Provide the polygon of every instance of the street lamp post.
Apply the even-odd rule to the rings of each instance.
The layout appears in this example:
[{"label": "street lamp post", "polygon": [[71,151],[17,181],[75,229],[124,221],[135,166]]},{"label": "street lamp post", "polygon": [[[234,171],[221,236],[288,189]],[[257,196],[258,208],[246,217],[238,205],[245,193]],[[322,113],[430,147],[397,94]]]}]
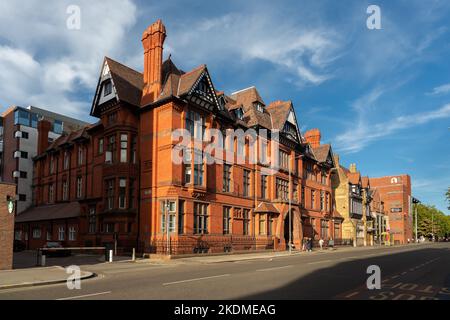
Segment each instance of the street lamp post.
[{"label": "street lamp post", "polygon": [[167,255],[170,255],[170,244],[169,221],[169,204],[168,200],[165,200],[164,205],[164,207],[166,214],[165,213],[166,219],[165,223],[166,227],[166,237]]},{"label": "street lamp post", "polygon": [[[289,254],[292,254],[292,192],[293,190],[291,188],[291,168],[292,164],[290,160],[289,163],[289,214],[289,245],[288,243],[289,249]],[[303,157],[303,155],[299,155],[298,158],[294,153],[294,161]]]},{"label": "street lamp post", "polygon": [[422,202],[415,198],[414,197],[412,201],[415,206],[415,235],[416,243],[418,243],[418,216],[417,205]]},{"label": "street lamp post", "polygon": [[290,191],[289,198],[289,236],[289,244],[288,242],[289,250],[289,254],[293,253],[292,252],[292,244],[291,246],[292,240],[292,223],[291,218],[292,220],[291,209],[291,205],[292,199],[291,201],[292,196],[291,189],[291,161],[289,161],[289,187]]}]

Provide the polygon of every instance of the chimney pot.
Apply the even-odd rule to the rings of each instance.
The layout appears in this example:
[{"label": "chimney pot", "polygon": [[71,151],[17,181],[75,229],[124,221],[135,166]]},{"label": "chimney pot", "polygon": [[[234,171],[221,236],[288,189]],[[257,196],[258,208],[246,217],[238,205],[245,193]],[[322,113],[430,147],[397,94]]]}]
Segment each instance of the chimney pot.
[{"label": "chimney pot", "polygon": [[319,129],[315,128],[316,129],[312,129],[306,132],[304,136],[307,142],[310,143],[313,148],[316,148],[320,146],[321,137],[321,133]]},{"label": "chimney pot", "polygon": [[160,19],[159,19],[145,30],[142,37],[142,42],[144,50],[144,86],[142,94],[141,103],[142,106],[154,102],[161,91],[162,81],[161,77],[162,69],[163,46],[166,36],[166,30],[164,25]]}]

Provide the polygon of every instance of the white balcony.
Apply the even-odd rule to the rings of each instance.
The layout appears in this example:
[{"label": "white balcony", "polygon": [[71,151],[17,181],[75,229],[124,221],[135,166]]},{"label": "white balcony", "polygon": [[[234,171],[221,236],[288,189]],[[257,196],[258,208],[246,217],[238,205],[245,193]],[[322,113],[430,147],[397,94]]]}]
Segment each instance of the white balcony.
[{"label": "white balcony", "polygon": [[22,132],[20,131],[16,131],[14,136],[16,137],[14,138],[22,138]]},{"label": "white balcony", "polygon": [[14,158],[20,158],[21,156],[21,152],[19,151],[15,151],[14,154]]},{"label": "white balcony", "polygon": [[20,171],[13,171],[13,178],[20,178]]}]

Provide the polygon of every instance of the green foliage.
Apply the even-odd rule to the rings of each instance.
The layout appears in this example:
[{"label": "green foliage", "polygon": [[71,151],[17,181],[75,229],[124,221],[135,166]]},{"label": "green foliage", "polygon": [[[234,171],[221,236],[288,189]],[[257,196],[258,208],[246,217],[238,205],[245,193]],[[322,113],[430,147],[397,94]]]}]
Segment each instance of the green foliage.
[{"label": "green foliage", "polygon": [[450,187],[449,187],[446,193],[446,198],[449,203],[449,205],[448,209],[450,210]]},{"label": "green foliage", "polygon": [[441,211],[432,206],[421,204],[416,205],[417,206],[418,218],[418,236],[430,237],[434,230],[434,235],[441,237],[450,234],[450,216],[446,215]]}]

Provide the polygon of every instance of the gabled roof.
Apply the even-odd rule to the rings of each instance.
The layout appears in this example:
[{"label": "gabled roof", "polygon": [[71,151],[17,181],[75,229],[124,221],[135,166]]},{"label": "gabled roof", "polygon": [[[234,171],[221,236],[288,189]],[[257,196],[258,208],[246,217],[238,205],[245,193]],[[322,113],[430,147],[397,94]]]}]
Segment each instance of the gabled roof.
[{"label": "gabled roof", "polygon": [[272,129],[281,130],[282,130],[286,121],[292,106],[292,105],[291,101],[275,101],[270,104],[267,108],[267,109],[271,115],[272,119]]},{"label": "gabled roof", "polygon": [[[318,162],[323,163],[324,163],[327,161],[328,157],[332,152],[331,145],[329,144],[323,144],[313,149],[314,154]],[[334,160],[331,154],[331,158],[334,164]]]},{"label": "gabled roof", "polygon": [[260,202],[258,206],[254,211],[256,213],[279,213],[279,212],[273,205],[273,204],[265,202]]},{"label": "gabled roof", "polygon": [[347,175],[348,178],[350,183],[355,185],[360,183],[361,177],[361,176],[359,172],[354,173],[350,172]]},{"label": "gabled roof", "polygon": [[206,71],[206,65],[202,65],[180,76],[179,83],[177,94],[177,96],[181,96],[185,94],[188,94],[193,88],[196,83],[199,79],[202,74]]},{"label": "gabled roof", "polygon": [[370,187],[369,177],[367,176],[363,177],[362,178],[362,186],[363,188],[367,188]]},{"label": "gabled roof", "polygon": [[143,86],[144,86],[142,73],[141,73],[126,66],[108,57],[105,57],[105,61],[107,62],[110,69],[111,76],[118,94],[119,100],[124,101],[139,107],[141,99]]},{"label": "gabled roof", "polygon": [[76,131],[71,132],[67,134],[62,135],[55,140],[50,144],[46,150],[46,151],[50,151],[55,150],[59,147],[60,147],[64,145],[68,145],[82,139],[89,139],[90,136],[88,132],[89,130],[98,126],[100,124],[96,123],[94,124],[88,125]]},{"label": "gabled roof", "polygon": [[326,162],[327,159],[330,151],[330,147],[332,147],[328,144],[324,144],[312,149],[316,158],[319,162]]},{"label": "gabled roof", "polygon": [[[110,75],[119,100],[134,106],[139,107],[140,105],[142,94],[142,90],[144,85],[142,73],[128,67],[108,57],[105,57],[102,67],[102,72],[106,65],[108,66]],[[91,115],[98,116],[98,112],[96,112],[95,108],[98,102],[101,88],[101,83],[102,77],[100,76],[97,87],[91,110]]]}]

